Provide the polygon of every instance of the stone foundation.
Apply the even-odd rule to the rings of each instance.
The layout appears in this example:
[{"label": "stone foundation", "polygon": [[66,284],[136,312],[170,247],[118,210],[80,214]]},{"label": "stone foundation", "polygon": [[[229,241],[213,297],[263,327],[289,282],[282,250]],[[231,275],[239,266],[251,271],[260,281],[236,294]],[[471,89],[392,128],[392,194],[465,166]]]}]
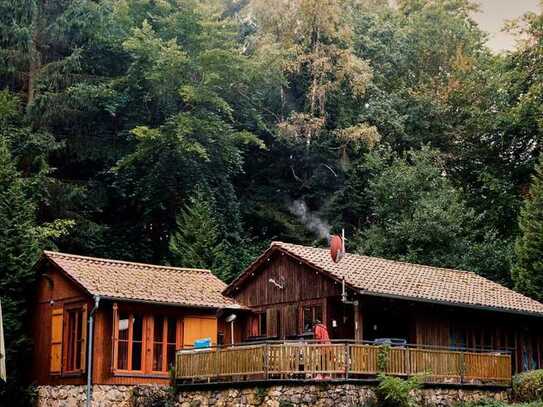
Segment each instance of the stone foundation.
[{"label": "stone foundation", "polygon": [[[226,388],[207,390],[186,390],[175,393],[170,387],[155,385],[122,386],[118,385],[94,385],[93,390],[93,407],[100,407],[254,407],[258,406],[275,407],[356,407],[375,406],[374,386],[365,384],[329,384],[324,383],[316,385],[293,386],[281,385],[264,387]],[[421,407],[451,407],[463,401],[474,401],[483,399],[508,400],[508,393],[504,390],[465,388],[425,388],[417,392],[417,398]],[[83,406],[86,398],[85,391],[86,386],[63,385],[59,386],[38,386],[37,391],[37,407],[74,407]]]}]

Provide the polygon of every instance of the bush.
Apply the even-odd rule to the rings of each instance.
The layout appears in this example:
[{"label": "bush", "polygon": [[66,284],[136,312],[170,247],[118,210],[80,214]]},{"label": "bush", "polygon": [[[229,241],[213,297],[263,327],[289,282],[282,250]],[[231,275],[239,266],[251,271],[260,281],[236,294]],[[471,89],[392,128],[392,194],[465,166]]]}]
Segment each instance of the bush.
[{"label": "bush", "polygon": [[418,377],[412,377],[408,379],[404,379],[393,377],[380,373],[378,376],[379,383],[376,390],[376,394],[379,407],[417,407],[417,403],[415,398],[413,392],[421,387],[421,384]]},{"label": "bush", "polygon": [[518,402],[528,402],[543,401],[543,370],[533,370],[535,371],[524,372],[514,376],[512,385],[513,399]]}]

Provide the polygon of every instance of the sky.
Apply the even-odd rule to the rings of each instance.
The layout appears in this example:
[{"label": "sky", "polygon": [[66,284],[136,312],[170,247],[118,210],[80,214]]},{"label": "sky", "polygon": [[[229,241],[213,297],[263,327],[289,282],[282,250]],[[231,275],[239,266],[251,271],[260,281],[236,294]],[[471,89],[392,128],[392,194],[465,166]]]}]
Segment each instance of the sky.
[{"label": "sky", "polygon": [[540,0],[478,0],[481,11],[473,16],[483,30],[487,31],[490,34],[488,44],[490,48],[497,52],[514,48],[515,44],[515,40],[513,36],[508,33],[501,32],[505,21],[516,18],[529,11],[538,11],[540,8]]}]

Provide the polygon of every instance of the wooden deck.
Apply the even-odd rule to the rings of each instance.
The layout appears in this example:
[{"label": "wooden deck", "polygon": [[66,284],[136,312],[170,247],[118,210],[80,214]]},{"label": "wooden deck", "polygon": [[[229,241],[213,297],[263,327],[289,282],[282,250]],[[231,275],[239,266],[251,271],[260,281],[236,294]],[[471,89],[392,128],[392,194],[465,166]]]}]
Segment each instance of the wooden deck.
[{"label": "wooden deck", "polygon": [[203,350],[179,350],[176,357],[175,379],[178,384],[266,381],[351,380],[366,380],[376,376],[379,371],[398,376],[408,376],[419,375],[424,382],[435,383],[496,385],[508,386],[511,381],[511,355],[504,351],[484,351],[458,350],[418,346],[386,347],[372,344],[349,342],[327,344],[306,342],[270,342],[255,344],[246,344],[221,348],[211,348]]}]

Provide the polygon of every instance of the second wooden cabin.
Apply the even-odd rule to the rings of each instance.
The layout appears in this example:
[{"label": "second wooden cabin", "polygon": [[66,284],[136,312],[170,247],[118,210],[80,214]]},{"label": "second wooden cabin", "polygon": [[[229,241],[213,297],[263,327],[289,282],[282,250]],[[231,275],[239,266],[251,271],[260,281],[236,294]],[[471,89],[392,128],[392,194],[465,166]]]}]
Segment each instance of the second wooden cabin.
[{"label": "second wooden cabin", "polygon": [[237,341],[250,341],[268,339],[311,338],[313,321],[320,320],[326,324],[332,339],[349,339],[373,341],[377,339],[399,339],[407,343],[459,349],[502,350],[512,352],[514,372],[543,367],[543,304],[529,298],[471,272],[425,266],[370,257],[348,254],[338,263],[333,262],[328,250],[279,242],[275,242],[227,288],[223,293],[252,310],[253,314],[238,322]]}]

